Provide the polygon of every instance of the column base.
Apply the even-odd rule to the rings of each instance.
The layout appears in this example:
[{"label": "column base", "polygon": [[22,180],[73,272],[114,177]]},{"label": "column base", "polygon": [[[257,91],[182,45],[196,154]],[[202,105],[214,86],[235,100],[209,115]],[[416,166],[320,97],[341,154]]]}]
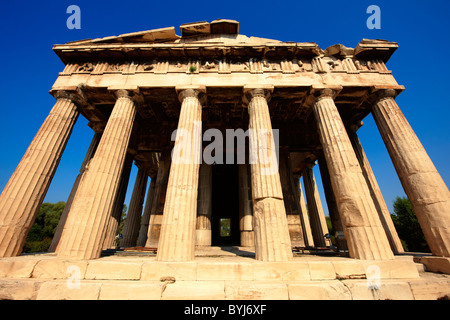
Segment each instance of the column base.
[{"label": "column base", "polygon": [[211,230],[203,229],[197,229],[196,232],[196,241],[195,239],[196,246],[211,246]]},{"label": "column base", "polygon": [[254,237],[254,231],[242,231],[240,232],[241,238],[240,236],[241,246],[244,247],[253,247],[255,246]]}]

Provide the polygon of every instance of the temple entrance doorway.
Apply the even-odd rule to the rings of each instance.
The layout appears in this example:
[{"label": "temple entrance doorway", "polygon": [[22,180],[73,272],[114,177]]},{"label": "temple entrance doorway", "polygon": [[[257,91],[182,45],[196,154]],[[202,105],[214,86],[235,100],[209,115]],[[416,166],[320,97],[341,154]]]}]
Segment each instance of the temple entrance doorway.
[{"label": "temple entrance doorway", "polygon": [[212,166],[212,227],[212,246],[240,246],[239,212],[239,195],[237,186],[238,184],[238,165],[234,164],[217,164]]}]

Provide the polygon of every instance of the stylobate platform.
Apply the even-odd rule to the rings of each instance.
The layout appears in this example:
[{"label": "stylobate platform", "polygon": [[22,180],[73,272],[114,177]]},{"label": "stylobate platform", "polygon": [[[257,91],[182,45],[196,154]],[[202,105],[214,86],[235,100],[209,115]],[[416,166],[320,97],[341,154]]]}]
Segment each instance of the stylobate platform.
[{"label": "stylobate platform", "polygon": [[38,254],[0,259],[0,299],[69,299],[92,300],[129,299],[187,299],[223,300],[258,299],[275,300],[320,299],[353,300],[366,299],[441,299],[450,296],[450,275],[424,272],[423,265],[414,263],[412,255],[397,256],[394,260],[379,261],[361,260],[335,256],[322,256],[307,254],[295,256],[292,262],[264,262],[255,260],[248,249],[236,248],[213,248],[197,250],[196,260],[188,262],[158,262],[155,255],[114,255],[92,260],[62,260],[53,254]]}]

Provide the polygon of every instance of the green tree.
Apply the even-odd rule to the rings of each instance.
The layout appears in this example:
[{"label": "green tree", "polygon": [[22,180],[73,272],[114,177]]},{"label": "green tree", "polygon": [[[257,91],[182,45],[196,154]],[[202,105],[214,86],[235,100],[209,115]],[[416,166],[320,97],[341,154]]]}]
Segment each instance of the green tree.
[{"label": "green tree", "polygon": [[117,234],[122,234],[122,233],[124,226],[127,214],[127,205],[125,204],[124,203],[123,208],[117,232]]},{"label": "green tree", "polygon": [[35,222],[31,228],[26,240],[23,251],[26,252],[42,252],[47,251],[57,227],[60,217],[63,211],[65,206],[65,202],[61,201],[54,204],[52,203],[43,203],[37,215]]},{"label": "green tree", "polygon": [[404,247],[405,251],[416,252],[431,252],[428,246],[421,228],[413,209],[411,203],[407,197],[396,197],[393,205],[394,209],[394,214],[391,214],[392,219],[396,229]]}]

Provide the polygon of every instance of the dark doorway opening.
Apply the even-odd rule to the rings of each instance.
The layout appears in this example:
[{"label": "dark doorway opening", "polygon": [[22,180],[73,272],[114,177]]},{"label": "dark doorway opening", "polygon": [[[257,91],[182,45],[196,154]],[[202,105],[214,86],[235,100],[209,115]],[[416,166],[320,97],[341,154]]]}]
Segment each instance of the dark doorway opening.
[{"label": "dark doorway opening", "polygon": [[240,246],[239,212],[239,196],[238,173],[238,165],[234,164],[220,164],[213,165],[212,172],[212,246]]}]

